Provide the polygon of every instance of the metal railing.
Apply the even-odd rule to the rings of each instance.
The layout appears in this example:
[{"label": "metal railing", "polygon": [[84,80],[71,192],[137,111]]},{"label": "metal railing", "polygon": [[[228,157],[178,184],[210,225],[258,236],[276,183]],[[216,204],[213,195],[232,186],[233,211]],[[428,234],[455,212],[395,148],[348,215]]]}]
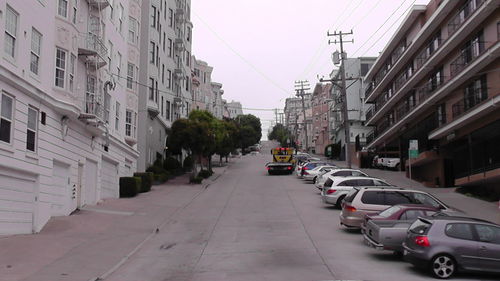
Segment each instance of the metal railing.
[{"label": "metal railing", "polygon": [[452,105],[452,119],[454,120],[461,116],[470,110],[476,107],[481,104],[488,99],[488,97],[486,91],[482,91],[481,89],[476,89],[473,94],[460,100]]},{"label": "metal railing", "polygon": [[80,33],[79,36],[79,47],[82,49],[90,51],[96,54],[101,58],[99,59],[105,60],[108,51],[104,43],[99,36],[93,33]]},{"label": "metal railing", "polygon": [[448,31],[448,35],[450,36],[472,15],[485,1],[486,0],[468,0],[462,7],[455,16],[452,17],[447,26]]},{"label": "metal railing", "polygon": [[464,69],[472,62],[478,57],[485,52],[484,42],[478,41],[469,46],[463,49],[460,53],[450,64],[450,73],[452,77],[453,77],[460,73]]},{"label": "metal railing", "polygon": [[97,97],[97,94],[86,92],[85,97],[84,105],[85,113],[88,114],[96,116],[98,118],[103,119],[104,108],[101,99]]},{"label": "metal railing", "polygon": [[422,67],[425,63],[442,45],[443,40],[439,39],[434,39],[426,45],[424,49],[415,57],[415,71],[416,71]]}]

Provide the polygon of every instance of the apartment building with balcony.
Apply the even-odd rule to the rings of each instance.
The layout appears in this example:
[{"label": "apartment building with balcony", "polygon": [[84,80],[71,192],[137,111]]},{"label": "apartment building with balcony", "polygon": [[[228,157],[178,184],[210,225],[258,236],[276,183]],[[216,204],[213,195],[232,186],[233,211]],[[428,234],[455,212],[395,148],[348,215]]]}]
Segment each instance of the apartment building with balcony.
[{"label": "apartment building with balcony", "polygon": [[[299,117],[303,115],[302,104],[302,99],[294,97],[292,98],[287,98],[285,101],[284,113],[285,119],[285,126],[289,131],[293,137],[293,142],[298,142],[298,136],[300,132],[299,125]],[[305,95],[304,103],[306,108],[310,105],[310,95]]]},{"label": "apartment building with balcony", "polygon": [[[346,89],[347,101],[348,119],[350,134],[349,138],[351,158],[355,158],[355,152],[360,150],[366,143],[366,138],[373,128],[365,126],[365,115],[364,90],[364,85],[363,80],[377,58],[373,57],[361,57],[359,58],[348,58],[344,60],[346,77]],[[330,114],[331,124],[332,142],[340,144],[341,148],[341,159],[345,159],[345,130],[343,116],[343,109],[344,99],[342,98],[341,83],[341,71],[336,71],[333,77],[337,85],[331,88],[331,96],[332,102]]]},{"label": "apartment building with balcony", "polygon": [[500,112],[498,108],[500,97],[499,61],[500,49],[500,0],[468,0],[458,1],[434,0],[425,6],[414,6],[366,76],[366,80],[369,84],[365,94],[366,102],[372,105],[366,116],[366,123],[374,127],[374,133],[368,137],[368,147],[381,151],[391,151],[398,154],[404,164],[408,166],[408,152],[409,140],[418,140],[419,152],[418,158],[412,160],[412,177],[430,186],[478,185],[483,186],[497,186],[500,181],[500,151],[497,146],[500,139]]},{"label": "apartment building with balcony", "polygon": [[330,83],[322,84],[324,83],[317,83],[313,91],[311,104],[312,106],[312,130],[311,134],[314,147],[314,152],[317,154],[324,154],[325,147],[331,143],[329,138],[330,124],[329,120],[330,104],[331,89],[333,85]]},{"label": "apartment building with balcony", "polygon": [[139,89],[139,100],[138,131],[139,135],[138,146],[140,153],[138,164],[138,170],[143,171],[153,164],[156,159],[160,158],[164,159],[166,155],[166,141],[170,127],[175,120],[187,117],[192,106],[192,85],[191,62],[192,24],[190,20],[191,0],[141,0],[142,21],[140,23],[140,43],[141,47],[140,60],[140,67],[141,71],[138,76],[140,84]]},{"label": "apartment building with balcony", "polygon": [[[102,199],[119,197],[119,177],[132,175],[136,170],[138,154],[135,145],[137,139],[135,117],[138,111],[138,94],[136,88],[128,88],[127,79],[121,78],[121,71],[125,71],[126,62],[138,65],[139,45],[130,43],[130,31],[140,19],[140,1],[114,0],[60,1],[24,1],[2,0],[0,4],[2,18],[0,42],[3,46],[0,76],[0,234],[38,233],[51,217],[68,215],[82,206],[95,204]],[[134,67],[134,75],[139,71]]]},{"label": "apartment building with balcony", "polygon": [[228,117],[228,118],[233,119],[234,119],[238,116],[243,114],[242,104],[240,102],[236,101],[232,100],[234,101],[228,102],[227,101],[225,106]]}]

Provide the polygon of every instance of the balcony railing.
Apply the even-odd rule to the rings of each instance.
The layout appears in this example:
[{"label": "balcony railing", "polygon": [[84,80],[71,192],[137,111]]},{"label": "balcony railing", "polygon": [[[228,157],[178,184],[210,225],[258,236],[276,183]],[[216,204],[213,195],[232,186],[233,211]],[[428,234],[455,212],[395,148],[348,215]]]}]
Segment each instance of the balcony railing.
[{"label": "balcony railing", "polygon": [[101,60],[105,60],[108,51],[104,43],[98,35],[91,33],[79,33],[79,50],[78,55],[98,55]]},{"label": "balcony railing", "polygon": [[103,119],[104,109],[102,102],[97,96],[96,94],[87,92],[85,96],[84,107],[85,113],[87,118],[86,119],[96,118]]},{"label": "balcony railing", "polygon": [[426,47],[416,56],[415,61],[415,71],[421,68],[425,63],[441,46],[443,41],[440,39],[436,39],[427,44]]},{"label": "balcony railing", "polygon": [[452,119],[454,120],[461,116],[470,110],[481,104],[486,100],[488,99],[486,91],[482,91],[481,89],[476,89],[473,94],[460,100],[452,105]]},{"label": "balcony railing", "polygon": [[370,95],[374,88],[374,83],[372,82],[370,82],[369,85],[365,91],[365,99]]},{"label": "balcony railing", "polygon": [[461,51],[457,58],[452,61],[450,65],[450,73],[452,77],[456,76],[459,73],[478,57],[485,52],[484,42],[477,41],[477,42],[466,48]]},{"label": "balcony railing", "polygon": [[447,27],[449,36],[457,30],[485,1],[486,0],[468,0],[462,7],[459,11],[448,23]]},{"label": "balcony railing", "polygon": [[87,0],[87,1],[91,7],[97,8],[97,9],[101,10],[111,5],[110,0]]}]

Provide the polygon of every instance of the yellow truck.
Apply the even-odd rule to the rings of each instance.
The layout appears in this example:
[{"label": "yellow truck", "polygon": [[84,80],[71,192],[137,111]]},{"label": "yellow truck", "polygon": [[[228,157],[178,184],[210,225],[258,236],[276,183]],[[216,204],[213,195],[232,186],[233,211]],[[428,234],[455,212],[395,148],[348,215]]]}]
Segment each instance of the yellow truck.
[{"label": "yellow truck", "polygon": [[293,156],[295,152],[294,148],[277,147],[271,150],[273,161],[266,164],[266,169],[270,175],[277,174],[289,174],[293,173],[295,165],[295,160]]}]

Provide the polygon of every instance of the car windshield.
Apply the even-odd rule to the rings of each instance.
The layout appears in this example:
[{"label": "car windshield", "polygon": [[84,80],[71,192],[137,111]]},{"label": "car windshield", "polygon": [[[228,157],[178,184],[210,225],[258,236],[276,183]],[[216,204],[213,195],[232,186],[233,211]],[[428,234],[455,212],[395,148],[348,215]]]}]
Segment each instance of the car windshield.
[{"label": "car windshield", "polygon": [[430,223],[421,219],[418,219],[410,226],[409,231],[416,234],[426,234],[431,225]]},{"label": "car windshield", "polygon": [[402,209],[400,206],[392,206],[379,213],[378,215],[382,217],[387,218],[398,212],[398,211]]}]

